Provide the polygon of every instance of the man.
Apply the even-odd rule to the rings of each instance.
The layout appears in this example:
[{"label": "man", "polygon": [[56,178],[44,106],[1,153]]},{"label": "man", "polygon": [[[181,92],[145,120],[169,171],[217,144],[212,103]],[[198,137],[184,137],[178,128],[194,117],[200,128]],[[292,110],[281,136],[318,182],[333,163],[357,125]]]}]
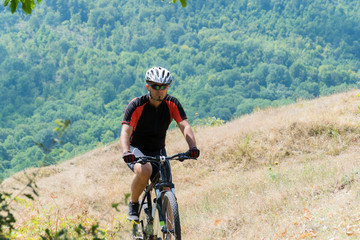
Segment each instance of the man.
[{"label": "man", "polygon": [[[134,173],[131,185],[131,193],[128,220],[139,221],[138,211],[139,202],[139,197],[150,179],[153,179],[159,170],[156,165],[149,163],[143,165],[135,162],[136,157],[144,155],[153,156],[166,156],[165,144],[166,132],[172,120],[176,121],[187,142],[189,149],[186,153],[189,157],[198,158],[200,153],[196,146],[196,140],[185,113],[179,101],[174,97],[166,94],[173,79],[171,74],[167,69],[160,67],[153,67],[146,72],[145,77],[148,94],[134,99],[130,102],[125,111],[122,123],[120,142],[123,152],[123,159]],[[170,166],[167,161],[167,167],[170,171]],[[171,175],[169,180],[171,181]]]}]

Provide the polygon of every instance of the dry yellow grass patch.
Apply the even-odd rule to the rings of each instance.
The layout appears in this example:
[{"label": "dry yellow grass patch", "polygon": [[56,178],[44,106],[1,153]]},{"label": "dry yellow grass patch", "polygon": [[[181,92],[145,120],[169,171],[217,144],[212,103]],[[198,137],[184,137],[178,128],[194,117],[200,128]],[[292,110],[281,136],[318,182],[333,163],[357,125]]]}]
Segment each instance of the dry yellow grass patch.
[{"label": "dry yellow grass patch", "polygon": [[[172,169],[179,205],[184,239],[197,240],[218,239],[360,239],[359,221],[360,217],[358,160],[360,155],[359,145],[360,135],[359,125],[360,121],[359,112],[360,99],[357,90],[309,101],[303,101],[295,104],[274,109],[270,108],[245,116],[223,125],[209,128],[195,127],[195,133],[202,156],[196,161],[189,161],[182,163],[173,163]],[[81,220],[85,218],[99,221],[102,227],[115,232],[112,239],[128,239],[129,227],[124,219],[128,208],[123,204],[119,206],[120,214],[113,209],[110,204],[124,201],[124,195],[129,192],[129,184],[132,174],[121,159],[121,149],[115,144],[102,148],[96,149],[84,155],[58,165],[41,169],[37,179],[40,196],[31,208],[16,208],[23,210],[18,216],[19,226],[23,226],[31,216],[37,216],[45,212],[48,219],[64,219],[76,216]],[[179,130],[175,129],[168,134],[167,143],[168,154],[186,151],[187,147]],[[3,182],[3,188],[7,189],[20,184],[12,178]],[[14,177],[22,178],[22,172]],[[29,174],[37,169],[28,169]]]}]

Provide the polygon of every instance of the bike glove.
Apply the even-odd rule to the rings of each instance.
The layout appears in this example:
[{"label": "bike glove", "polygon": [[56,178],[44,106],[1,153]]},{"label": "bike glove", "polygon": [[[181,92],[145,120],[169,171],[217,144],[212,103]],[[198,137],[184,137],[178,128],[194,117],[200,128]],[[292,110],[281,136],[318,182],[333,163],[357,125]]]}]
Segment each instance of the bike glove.
[{"label": "bike glove", "polygon": [[185,154],[190,157],[193,158],[197,159],[198,158],[200,154],[200,150],[195,147],[193,147],[189,149]]},{"label": "bike glove", "polygon": [[123,155],[123,158],[126,164],[127,163],[131,163],[135,161],[135,155],[129,151],[127,153],[126,151]]}]

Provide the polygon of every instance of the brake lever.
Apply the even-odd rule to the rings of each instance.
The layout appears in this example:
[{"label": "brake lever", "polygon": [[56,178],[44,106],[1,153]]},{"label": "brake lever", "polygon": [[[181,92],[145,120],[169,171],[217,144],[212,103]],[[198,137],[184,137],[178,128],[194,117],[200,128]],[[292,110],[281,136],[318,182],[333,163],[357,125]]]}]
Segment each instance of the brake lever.
[{"label": "brake lever", "polygon": [[148,162],[143,158],[141,158],[137,160],[136,163],[140,163],[140,164],[144,165]]},{"label": "brake lever", "polygon": [[196,160],[198,159],[194,158],[193,158],[189,156],[188,156],[184,153],[182,153],[182,154],[178,156],[178,160],[182,162],[185,160],[189,159]]}]

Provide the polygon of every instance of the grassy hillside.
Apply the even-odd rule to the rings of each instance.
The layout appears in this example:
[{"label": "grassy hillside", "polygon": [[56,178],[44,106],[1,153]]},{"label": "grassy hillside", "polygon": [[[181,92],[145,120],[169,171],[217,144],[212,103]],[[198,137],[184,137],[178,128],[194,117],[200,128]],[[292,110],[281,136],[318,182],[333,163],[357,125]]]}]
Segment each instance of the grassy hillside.
[{"label": "grassy hillside", "polygon": [[33,142],[41,142],[48,146],[55,135],[52,131],[56,119],[71,119],[71,130],[66,137],[67,144],[51,154],[46,164],[55,164],[82,154],[102,144],[107,144],[119,138],[123,113],[130,99],[147,93],[144,83],[144,72],[151,67],[160,65],[170,70],[175,79],[168,93],[178,98],[185,109],[190,122],[215,117],[227,121],[252,112],[257,107],[279,106],[296,102],[296,99],[311,99],[359,87],[360,75],[360,2],[348,0],[335,1],[263,0],[200,0],[189,2],[186,8],[168,1],[154,0],[46,0],[37,5],[32,15],[25,15],[21,10],[11,15],[8,7],[0,6],[0,180],[26,168],[39,166],[44,153]]},{"label": "grassy hillside", "polygon": [[[243,117],[220,126],[203,128],[196,126],[195,131],[202,154],[197,161],[172,164],[174,180],[180,209],[184,239],[356,239],[360,238],[359,215],[360,178],[358,161],[360,154],[360,114],[359,109],[360,103],[359,90],[301,102],[283,107],[265,109]],[[96,221],[107,231],[109,239],[129,239],[129,227],[125,219],[127,208],[126,204],[120,204],[118,213],[111,207],[112,203],[124,202],[132,174],[121,159],[121,150],[117,142],[58,165],[40,169],[36,182],[40,196],[33,201],[23,199],[18,205],[13,206],[17,213],[17,233],[20,240],[37,235],[47,227],[54,231],[66,226],[74,226],[80,222],[90,225]],[[168,134],[167,145],[169,155],[186,149],[186,144],[179,131],[173,130]],[[24,173],[19,173],[3,182],[3,189],[9,190],[16,186],[21,187],[26,178]],[[26,174],[30,175],[38,169],[27,169]]]}]

